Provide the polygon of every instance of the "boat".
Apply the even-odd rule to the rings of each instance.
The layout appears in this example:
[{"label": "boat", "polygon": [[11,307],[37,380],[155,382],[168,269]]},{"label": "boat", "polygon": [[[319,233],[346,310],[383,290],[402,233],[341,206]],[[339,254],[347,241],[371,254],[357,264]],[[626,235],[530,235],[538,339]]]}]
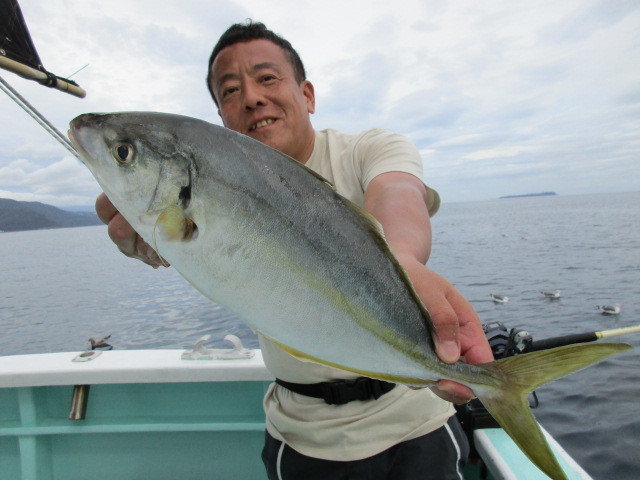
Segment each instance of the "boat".
[{"label": "boat", "polygon": [[490,296],[492,300],[496,303],[506,303],[509,301],[509,297],[507,296],[490,293]]},{"label": "boat", "polygon": [[620,304],[614,304],[612,305],[596,305],[596,307],[595,308],[599,310],[603,315],[616,315],[620,314],[621,310],[621,308]]},{"label": "boat", "polygon": [[544,295],[546,298],[555,299],[556,299],[561,297],[561,290],[555,290],[553,291],[540,291],[540,293]]},{"label": "boat", "polygon": [[[189,350],[120,350],[52,353],[8,356],[0,357],[0,454],[0,470],[2,480],[171,479],[208,478],[230,480],[259,480],[267,478],[260,456],[264,438],[265,425],[262,399],[274,377],[265,368],[260,350],[253,350],[251,356],[237,346],[238,357],[229,359],[229,351],[220,360],[215,354],[202,356],[199,346]],[[533,466],[501,428],[477,428],[472,434],[477,457],[463,472],[464,480],[545,480],[549,478]],[[546,431],[547,439],[570,480],[592,479]]]}]

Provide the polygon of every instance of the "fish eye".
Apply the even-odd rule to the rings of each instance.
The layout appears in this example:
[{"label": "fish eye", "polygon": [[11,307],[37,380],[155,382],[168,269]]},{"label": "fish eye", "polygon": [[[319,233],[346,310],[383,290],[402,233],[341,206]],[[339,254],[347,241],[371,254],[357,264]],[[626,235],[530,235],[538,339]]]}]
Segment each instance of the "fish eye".
[{"label": "fish eye", "polygon": [[129,144],[125,143],[118,143],[113,147],[112,152],[114,157],[118,163],[123,164],[127,164],[131,162],[135,156],[135,152],[133,146]]}]

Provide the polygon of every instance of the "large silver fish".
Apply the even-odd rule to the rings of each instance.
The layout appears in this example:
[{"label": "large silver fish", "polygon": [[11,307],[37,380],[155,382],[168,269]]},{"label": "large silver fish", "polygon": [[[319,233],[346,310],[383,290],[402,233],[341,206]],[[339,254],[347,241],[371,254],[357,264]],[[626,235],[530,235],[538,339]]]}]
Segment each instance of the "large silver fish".
[{"label": "large silver fish", "polygon": [[280,345],[292,355],[371,377],[413,385],[428,385],[440,379],[450,379],[469,386],[528,457],[553,480],[566,479],[529,409],[525,395],[542,384],[631,347],[625,344],[575,345],[513,357],[483,365],[445,364],[434,353],[432,321],[402,268],[392,254],[374,217],[338,194],[330,184],[295,160],[244,135],[193,118],[157,113],[82,114],[71,122],[70,138],[106,194],[133,227],[201,293],[238,314],[253,328]]}]

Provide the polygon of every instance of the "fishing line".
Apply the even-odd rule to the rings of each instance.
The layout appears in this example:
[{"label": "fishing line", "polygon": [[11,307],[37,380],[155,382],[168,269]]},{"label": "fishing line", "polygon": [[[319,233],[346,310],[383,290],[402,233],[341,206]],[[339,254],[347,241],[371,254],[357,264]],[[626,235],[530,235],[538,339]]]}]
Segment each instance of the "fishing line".
[{"label": "fishing line", "polygon": [[23,97],[14,89],[0,76],[0,88],[17,104],[50,134],[70,152],[77,158],[79,159],[79,154],[65,136],[39,112]]},{"label": "fishing line", "polygon": [[82,67],[74,72],[70,75],[69,75],[65,78],[69,79],[74,75],[77,73],[78,73],[88,66],[90,64],[88,63]]}]

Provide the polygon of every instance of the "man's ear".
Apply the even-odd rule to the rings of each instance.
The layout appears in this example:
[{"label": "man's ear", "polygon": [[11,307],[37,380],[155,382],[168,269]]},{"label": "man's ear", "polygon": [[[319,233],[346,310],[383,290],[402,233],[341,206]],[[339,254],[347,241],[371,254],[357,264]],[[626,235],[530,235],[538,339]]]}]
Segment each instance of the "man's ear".
[{"label": "man's ear", "polygon": [[312,114],[315,113],[315,94],[313,85],[308,80],[304,80],[301,85],[302,91],[306,99],[308,113]]}]

